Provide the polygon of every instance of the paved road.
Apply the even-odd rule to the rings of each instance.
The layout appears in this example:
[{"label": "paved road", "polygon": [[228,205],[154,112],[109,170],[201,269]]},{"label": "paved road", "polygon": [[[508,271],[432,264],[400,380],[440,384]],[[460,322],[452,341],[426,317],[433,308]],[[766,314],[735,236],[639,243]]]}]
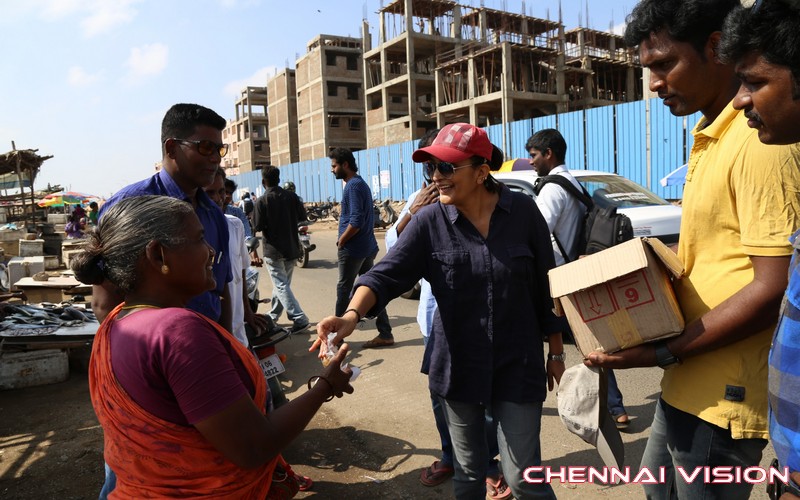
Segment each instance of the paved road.
[{"label": "paved road", "polygon": [[[315,480],[314,494],[324,498],[446,498],[452,496],[450,481],[437,488],[426,488],[418,482],[419,470],[439,458],[440,447],[431,412],[426,377],[419,372],[423,343],[415,321],[417,302],[398,298],[387,307],[394,330],[396,346],[380,349],[361,349],[360,345],[376,335],[374,322],[369,321],[349,338],[352,349],[351,364],[361,367],[363,373],[354,384],[355,394],[326,404],[301,437],[286,454],[295,467]],[[313,323],[333,312],[335,301],[336,266],[335,231],[319,223],[313,227],[312,242],[317,244],[308,268],[295,270],[293,289]],[[627,465],[638,469],[659,391],[660,368],[621,370],[617,376],[632,423],[628,432],[623,434]],[[572,465],[603,466],[596,451],[564,428],[557,414],[555,394],[550,393],[544,405],[541,436],[543,463],[552,466]],[[317,333],[310,330],[282,344],[283,349],[289,356],[285,386],[290,393],[303,393],[306,380],[321,369],[318,360],[306,350]],[[558,498],[642,498],[642,491],[639,485],[602,486],[582,484],[553,486]],[[567,346],[568,367],[579,362],[579,355],[574,346]],[[262,272],[261,291],[263,296],[270,296],[271,288],[268,275]],[[751,497],[764,499],[763,486],[758,486]],[[379,233],[377,238],[384,254],[383,234]],[[770,447],[764,461],[765,466],[773,455]]]}]

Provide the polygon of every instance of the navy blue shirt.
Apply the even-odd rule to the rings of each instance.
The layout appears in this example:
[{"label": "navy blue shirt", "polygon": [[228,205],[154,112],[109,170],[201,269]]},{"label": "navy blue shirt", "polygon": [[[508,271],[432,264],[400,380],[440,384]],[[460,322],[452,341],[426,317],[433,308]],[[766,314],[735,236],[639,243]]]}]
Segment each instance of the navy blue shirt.
[{"label": "navy blue shirt", "polygon": [[[196,196],[197,206],[195,211],[205,231],[205,239],[215,251],[213,271],[216,282],[216,288],[195,297],[190,301],[187,307],[204,315],[215,321],[219,320],[221,313],[220,295],[232,277],[230,258],[228,254],[228,241],[229,237],[227,221],[222,211],[206,194],[203,189],[198,189]],[[151,177],[123,188],[116,192],[100,209],[98,219],[102,218],[105,211],[122,199],[136,196],[153,195],[159,195],[171,197],[189,202],[187,196],[166,171],[162,169]]]},{"label": "navy blue shirt", "polygon": [[549,230],[543,217],[531,198],[502,186],[498,203],[491,217],[488,238],[484,239],[471,223],[452,206],[438,203],[422,208],[412,219],[388,254],[367,273],[359,278],[356,286],[368,286],[377,295],[377,302],[371,313],[383,309],[389,301],[409,289],[422,277],[430,282],[438,307],[433,320],[431,338],[426,347],[423,372],[428,372],[430,391],[449,399],[469,403],[488,403],[494,400],[521,403],[543,401],[546,397],[546,376],[542,336],[565,330],[565,320],[554,315],[547,273],[555,265]]},{"label": "navy blue shirt", "polygon": [[344,244],[344,248],[349,252],[350,256],[364,258],[374,256],[378,251],[378,247],[374,232],[374,219],[372,193],[365,181],[360,176],[356,175],[346,182],[343,193],[338,235],[341,236],[349,224],[360,230]]}]

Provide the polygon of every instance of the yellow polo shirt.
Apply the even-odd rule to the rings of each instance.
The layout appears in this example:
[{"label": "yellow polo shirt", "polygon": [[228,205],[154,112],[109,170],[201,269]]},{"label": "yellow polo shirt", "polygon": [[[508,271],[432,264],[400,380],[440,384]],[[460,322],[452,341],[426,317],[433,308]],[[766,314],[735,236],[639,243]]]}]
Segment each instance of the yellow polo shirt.
[{"label": "yellow polo shirt", "polygon": [[[789,256],[793,250],[787,239],[800,225],[800,145],[772,146],[760,143],[755,129],[750,129],[742,112],[738,112],[729,104],[710,125],[703,118],[693,130],[694,139],[684,191],[683,211],[678,254],[686,269],[686,278],[676,281],[675,291],[688,324],[718,305],[752,281],[754,275],[749,256]],[[722,428],[730,428],[733,438],[768,438],[767,399],[767,362],[774,324],[755,335],[720,349],[687,359],[682,364],[666,370],[662,382],[662,397],[668,404]]]}]

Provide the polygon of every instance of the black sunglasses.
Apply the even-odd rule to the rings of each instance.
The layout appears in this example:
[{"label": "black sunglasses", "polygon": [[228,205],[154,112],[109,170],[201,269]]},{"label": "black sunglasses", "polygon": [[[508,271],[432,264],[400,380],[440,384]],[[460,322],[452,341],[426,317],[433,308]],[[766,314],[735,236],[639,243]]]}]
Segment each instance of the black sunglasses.
[{"label": "black sunglasses", "polygon": [[475,164],[460,166],[455,166],[454,164],[446,162],[437,162],[429,161],[424,163],[425,169],[425,175],[427,179],[432,179],[435,171],[439,171],[440,175],[446,179],[452,178],[456,170],[464,168],[476,166]]},{"label": "black sunglasses", "polygon": [[220,158],[225,157],[229,149],[229,144],[219,144],[209,140],[203,140],[195,141],[176,138],[172,139],[181,143],[194,145],[198,153],[204,156],[210,156],[215,153],[219,154]]}]

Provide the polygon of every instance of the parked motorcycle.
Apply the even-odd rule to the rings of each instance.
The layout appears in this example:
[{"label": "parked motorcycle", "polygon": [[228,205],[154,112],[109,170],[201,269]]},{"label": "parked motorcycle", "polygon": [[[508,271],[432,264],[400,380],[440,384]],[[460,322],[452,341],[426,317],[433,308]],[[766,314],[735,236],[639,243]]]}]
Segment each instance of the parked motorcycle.
[{"label": "parked motorcycle", "polygon": [[373,204],[374,220],[374,228],[386,228],[395,223],[398,217],[391,203],[391,199],[387,198],[381,202],[375,200]]},{"label": "parked motorcycle", "polygon": [[309,255],[316,247],[316,245],[310,243],[310,231],[308,231],[308,227],[313,221],[302,221],[298,226],[299,239],[302,247],[302,255],[297,260],[297,265],[302,268],[308,267]]},{"label": "parked motorcycle", "polygon": [[313,222],[319,219],[323,219],[331,216],[336,220],[338,220],[339,212],[334,206],[334,205],[329,197],[326,203],[319,203],[306,207],[307,215],[308,220]]}]

